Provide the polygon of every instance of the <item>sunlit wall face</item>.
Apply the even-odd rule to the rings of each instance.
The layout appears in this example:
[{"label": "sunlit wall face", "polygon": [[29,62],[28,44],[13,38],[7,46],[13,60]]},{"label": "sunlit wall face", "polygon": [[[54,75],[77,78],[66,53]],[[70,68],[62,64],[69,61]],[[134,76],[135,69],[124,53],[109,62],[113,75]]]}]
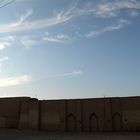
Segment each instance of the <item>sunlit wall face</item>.
[{"label": "sunlit wall face", "polygon": [[57,98],[85,98],[111,96],[133,96],[140,95],[140,45],[139,35],[140,37],[140,0],[116,0],[112,1],[106,0],[77,0],[79,1],[71,0],[19,0],[5,0],[0,2],[0,72],[0,97],[15,96],[27,96],[36,97],[40,99]]}]

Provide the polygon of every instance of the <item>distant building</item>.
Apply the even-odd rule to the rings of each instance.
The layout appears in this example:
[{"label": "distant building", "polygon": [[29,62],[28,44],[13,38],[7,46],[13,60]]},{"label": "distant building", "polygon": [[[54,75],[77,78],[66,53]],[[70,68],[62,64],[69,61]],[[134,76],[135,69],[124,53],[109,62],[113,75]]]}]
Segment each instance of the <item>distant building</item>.
[{"label": "distant building", "polygon": [[0,98],[0,128],[8,128],[34,130],[58,131],[64,131],[83,132],[106,131],[140,131],[140,97],[132,97],[110,98],[105,98],[83,99],[57,100],[40,100],[34,99],[27,97],[16,97],[14,98]]}]

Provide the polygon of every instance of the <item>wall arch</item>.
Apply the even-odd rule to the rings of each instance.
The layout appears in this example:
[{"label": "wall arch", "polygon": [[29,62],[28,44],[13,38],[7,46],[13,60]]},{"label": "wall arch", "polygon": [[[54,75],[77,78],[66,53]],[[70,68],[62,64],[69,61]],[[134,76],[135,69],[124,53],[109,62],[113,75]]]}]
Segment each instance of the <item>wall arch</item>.
[{"label": "wall arch", "polygon": [[112,123],[113,127],[113,131],[121,131],[122,127],[122,117],[119,113],[115,113],[112,118],[112,121],[113,125]]},{"label": "wall arch", "polygon": [[66,117],[66,128],[68,132],[75,132],[76,130],[76,118],[75,117],[72,113],[70,114]]},{"label": "wall arch", "polygon": [[95,132],[99,130],[99,124],[97,115],[94,113],[90,115],[89,118],[89,131],[91,132]]}]

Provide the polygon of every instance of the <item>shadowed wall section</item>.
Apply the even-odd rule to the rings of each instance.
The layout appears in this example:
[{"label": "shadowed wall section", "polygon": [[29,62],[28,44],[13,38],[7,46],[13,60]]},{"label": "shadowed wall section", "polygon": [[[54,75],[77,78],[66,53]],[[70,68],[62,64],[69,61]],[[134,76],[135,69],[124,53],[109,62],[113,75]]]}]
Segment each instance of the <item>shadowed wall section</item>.
[{"label": "shadowed wall section", "polygon": [[91,132],[95,132],[99,130],[99,126],[98,123],[99,125],[98,118],[96,115],[96,113],[95,115],[94,113],[90,115],[89,120],[89,131]]},{"label": "shadowed wall section", "polygon": [[24,97],[20,98],[16,97],[18,98],[1,98],[0,101],[0,127],[3,128],[18,128],[20,116],[21,106],[21,102],[28,101],[31,99],[27,97],[28,98]]},{"label": "shadowed wall section", "polygon": [[69,114],[66,118],[66,130],[69,132],[75,132],[76,130],[76,118],[73,114]]},{"label": "shadowed wall section", "polygon": [[61,100],[62,101],[58,100],[51,100],[49,101],[45,100],[47,101],[43,100],[45,101],[40,101],[39,121],[39,126],[40,130],[55,131],[64,131],[65,129],[65,101]]},{"label": "shadowed wall section", "polygon": [[78,132],[88,132],[109,131],[140,131],[140,97],[131,97],[111,98],[81,99],[59,100],[40,100],[32,98],[26,97],[15,97],[13,98],[0,98],[0,128],[12,128],[16,129],[35,130],[55,131]]}]

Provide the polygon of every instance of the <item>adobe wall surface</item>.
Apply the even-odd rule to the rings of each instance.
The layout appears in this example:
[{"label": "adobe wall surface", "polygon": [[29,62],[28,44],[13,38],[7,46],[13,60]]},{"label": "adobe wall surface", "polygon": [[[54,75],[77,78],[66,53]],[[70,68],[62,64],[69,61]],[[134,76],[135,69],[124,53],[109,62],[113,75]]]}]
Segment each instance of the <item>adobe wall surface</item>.
[{"label": "adobe wall surface", "polygon": [[18,126],[18,122],[20,114],[20,103],[23,101],[27,101],[31,98],[21,97],[23,98],[1,98],[0,101],[0,127],[3,128],[17,128]]},{"label": "adobe wall surface", "polygon": [[140,130],[140,98],[134,97],[132,98],[123,98],[121,99],[122,111],[122,115],[123,129],[126,130],[131,130],[129,131],[133,130],[131,131],[136,130]]},{"label": "adobe wall surface", "polygon": [[39,126],[40,130],[56,131],[65,131],[65,101],[40,101],[40,107],[39,105],[40,110],[39,117],[40,118],[39,121]]},{"label": "adobe wall surface", "polygon": [[83,99],[57,100],[39,100],[26,97],[17,97],[15,98],[0,98],[0,128],[12,128],[30,130],[34,130],[57,131],[63,131],[84,132],[107,131],[140,131],[140,97],[132,97],[110,98],[105,98]]},{"label": "adobe wall surface", "polygon": [[39,103],[37,99],[29,99],[31,100],[22,101],[20,104],[20,112],[19,117],[18,128],[21,129],[27,129],[34,130],[38,130],[38,126],[39,126],[38,122],[39,118]]}]

